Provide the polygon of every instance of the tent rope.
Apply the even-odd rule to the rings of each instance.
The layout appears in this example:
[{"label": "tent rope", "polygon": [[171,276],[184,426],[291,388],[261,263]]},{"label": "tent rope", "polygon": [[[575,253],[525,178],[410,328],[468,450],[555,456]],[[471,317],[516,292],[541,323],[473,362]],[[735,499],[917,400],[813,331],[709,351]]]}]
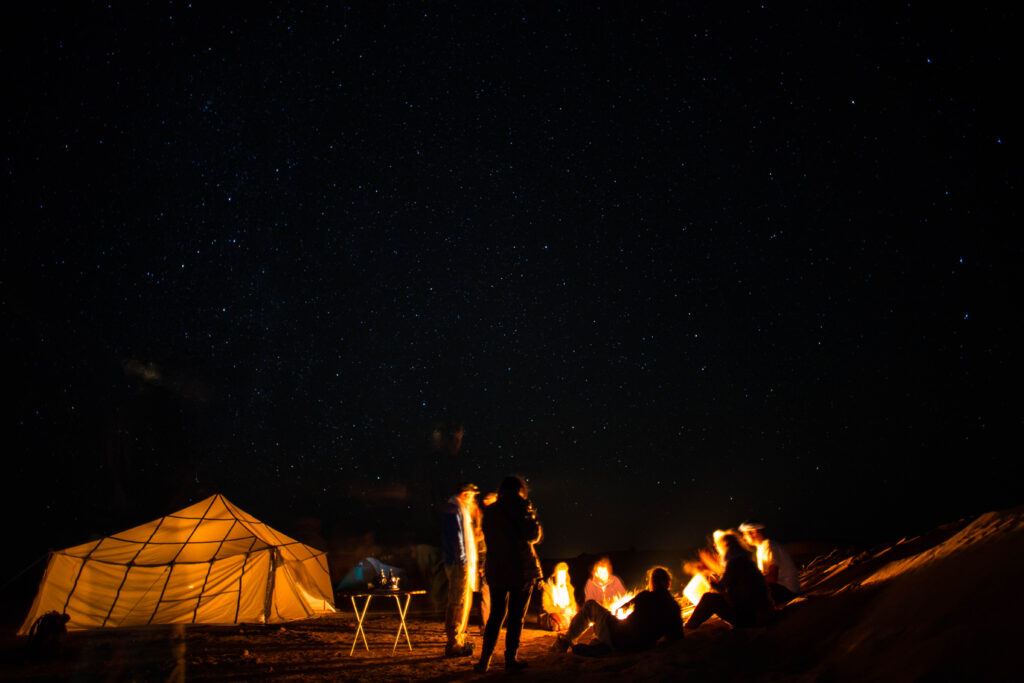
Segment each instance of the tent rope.
[{"label": "tent rope", "polygon": [[[121,619],[115,626],[120,626],[121,623],[131,615],[146,596],[150,594],[150,592],[163,575],[165,573],[169,576],[172,567],[169,566],[166,570],[156,577],[149,587],[145,590],[136,602],[132,605]],[[160,599],[158,597],[158,604]]]},{"label": "tent rope", "polygon": [[48,552],[47,553],[39,557],[33,561],[27,566],[10,579],[0,586],[0,590],[5,590],[27,572],[35,566],[41,561],[49,556],[52,553]]}]

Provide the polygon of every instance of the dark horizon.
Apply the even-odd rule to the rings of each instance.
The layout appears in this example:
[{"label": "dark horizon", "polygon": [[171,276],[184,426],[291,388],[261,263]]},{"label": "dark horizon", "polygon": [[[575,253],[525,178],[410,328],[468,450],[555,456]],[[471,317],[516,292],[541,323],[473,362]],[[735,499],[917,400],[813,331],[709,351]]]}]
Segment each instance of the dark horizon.
[{"label": "dark horizon", "polygon": [[[1019,396],[1019,171],[1010,64],[1014,10],[922,6],[826,8],[548,8],[526,11],[458,6],[256,7],[242,15],[184,4],[21,7],[2,46],[14,96],[5,106],[6,221],[0,306],[8,344],[5,373],[15,400],[4,430],[10,470],[3,493],[8,518],[18,519],[12,547],[24,558],[125,529],[217,493],[287,534],[316,518],[337,537],[373,532],[381,542],[430,542],[424,510],[434,484],[454,490],[456,474],[490,490],[509,472],[527,477],[547,536],[537,552],[548,558],[635,548],[692,551],[713,531],[757,517],[782,540],[886,541],[982,511],[1020,506],[1020,458],[1007,446],[1023,427]],[[431,431],[445,419],[466,428],[458,464],[432,465]]]}]

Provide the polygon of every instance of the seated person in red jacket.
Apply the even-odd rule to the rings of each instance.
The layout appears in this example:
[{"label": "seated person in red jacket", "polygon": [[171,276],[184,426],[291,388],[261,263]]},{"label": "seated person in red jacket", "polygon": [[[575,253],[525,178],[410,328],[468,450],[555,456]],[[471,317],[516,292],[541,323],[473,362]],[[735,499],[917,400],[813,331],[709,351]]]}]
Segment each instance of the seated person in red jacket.
[{"label": "seated person in red jacket", "polygon": [[635,652],[648,648],[660,639],[675,640],[683,637],[683,626],[680,607],[669,591],[671,584],[671,574],[663,567],[654,567],[649,573],[647,590],[641,592],[622,608],[627,610],[631,605],[634,611],[622,621],[594,600],[588,600],[579,613],[572,621],[567,632],[558,636],[554,649],[565,653],[592,623],[595,634],[599,641],[611,649],[623,652]]},{"label": "seated person in red jacket", "polygon": [[607,608],[620,598],[626,595],[626,590],[620,578],[612,573],[612,566],[608,557],[602,557],[593,565],[591,577],[587,582],[584,589],[585,595],[585,600],[593,600]]}]

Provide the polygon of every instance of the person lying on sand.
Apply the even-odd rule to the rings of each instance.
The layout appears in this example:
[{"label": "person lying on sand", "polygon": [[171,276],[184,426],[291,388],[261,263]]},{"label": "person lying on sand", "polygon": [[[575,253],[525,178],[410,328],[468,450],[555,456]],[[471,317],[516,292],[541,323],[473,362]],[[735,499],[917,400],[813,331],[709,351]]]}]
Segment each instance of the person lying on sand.
[{"label": "person lying on sand", "polygon": [[582,610],[572,619],[567,632],[558,636],[553,646],[553,650],[564,653],[569,650],[591,624],[599,641],[610,649],[626,652],[635,652],[648,648],[660,639],[675,640],[683,638],[683,627],[680,607],[669,591],[671,584],[671,575],[667,569],[659,566],[650,570],[648,578],[648,590],[642,591],[622,608],[634,607],[629,616],[621,620],[594,600],[586,600]]}]

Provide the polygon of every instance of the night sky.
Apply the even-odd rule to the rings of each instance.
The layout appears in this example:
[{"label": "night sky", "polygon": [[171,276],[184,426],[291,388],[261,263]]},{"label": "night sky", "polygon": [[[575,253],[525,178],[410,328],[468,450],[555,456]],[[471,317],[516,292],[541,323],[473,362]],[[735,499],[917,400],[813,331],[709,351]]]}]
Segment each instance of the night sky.
[{"label": "night sky", "polygon": [[[714,529],[758,517],[782,540],[897,538],[962,516],[1022,503],[1018,188],[1019,74],[1011,65],[1018,23],[1013,11],[924,2],[811,8],[735,3],[514,7],[509,3],[275,3],[233,12],[204,3],[27,3],[5,19],[2,293],[6,389],[4,506],[12,545],[23,560],[141,523],[217,492],[289,534],[318,518],[325,538],[373,533],[380,543],[408,543],[423,515],[429,477],[451,471],[490,490],[509,472],[526,476],[547,535],[539,554],[552,558],[632,547],[690,551]],[[432,451],[430,434],[443,419],[463,423],[466,435],[457,456]]]}]

